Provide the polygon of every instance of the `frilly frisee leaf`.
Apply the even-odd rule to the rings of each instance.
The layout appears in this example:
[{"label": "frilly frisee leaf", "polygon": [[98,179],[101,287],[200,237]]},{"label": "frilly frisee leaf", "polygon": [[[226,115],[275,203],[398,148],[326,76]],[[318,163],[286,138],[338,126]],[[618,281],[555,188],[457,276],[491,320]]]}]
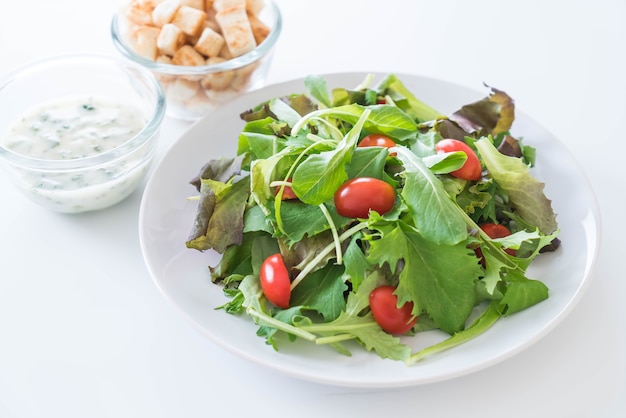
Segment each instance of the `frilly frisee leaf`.
[{"label": "frilly frisee leaf", "polygon": [[391,152],[397,152],[397,156],[403,163],[405,170],[401,175],[405,178],[405,185],[401,193],[402,198],[408,208],[417,229],[424,238],[439,244],[455,244],[465,240],[468,236],[466,220],[460,210],[446,192],[442,182],[428,168],[420,158],[404,147],[394,147]]},{"label": "frilly frisee leaf", "polygon": [[474,143],[489,173],[509,197],[510,203],[515,209],[519,216],[545,234],[552,234],[558,227],[556,216],[551,205],[551,201],[545,196],[544,191],[545,184],[539,181],[530,174],[528,166],[519,158],[503,155],[497,150],[488,138],[484,137]]}]

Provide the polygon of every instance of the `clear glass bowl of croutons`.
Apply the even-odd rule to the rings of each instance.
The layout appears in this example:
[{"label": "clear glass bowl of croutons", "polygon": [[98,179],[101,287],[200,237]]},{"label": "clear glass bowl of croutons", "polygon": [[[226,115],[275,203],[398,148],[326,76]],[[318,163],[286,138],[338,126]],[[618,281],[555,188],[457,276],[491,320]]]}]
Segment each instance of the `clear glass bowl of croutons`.
[{"label": "clear glass bowl of croutons", "polygon": [[162,84],[167,100],[167,112],[170,116],[191,121],[199,119],[218,106],[248,91],[259,88],[265,83],[271,63],[273,52],[282,28],[281,12],[272,0],[129,0],[114,16],[111,25],[113,43],[123,56],[151,70]]}]

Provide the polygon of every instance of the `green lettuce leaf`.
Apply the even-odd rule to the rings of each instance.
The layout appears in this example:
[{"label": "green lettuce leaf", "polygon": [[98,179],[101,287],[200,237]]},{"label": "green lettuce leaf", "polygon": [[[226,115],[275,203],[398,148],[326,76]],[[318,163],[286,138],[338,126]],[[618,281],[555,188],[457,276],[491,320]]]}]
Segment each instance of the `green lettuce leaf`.
[{"label": "green lettuce leaf", "polygon": [[509,197],[511,204],[519,216],[532,225],[536,226],[543,234],[550,234],[557,230],[558,226],[556,219],[556,215],[552,209],[551,202],[544,194],[545,184],[539,181],[530,174],[528,166],[519,158],[506,156],[497,151],[489,139],[486,137],[474,142],[480,154],[482,160],[493,178]]}]

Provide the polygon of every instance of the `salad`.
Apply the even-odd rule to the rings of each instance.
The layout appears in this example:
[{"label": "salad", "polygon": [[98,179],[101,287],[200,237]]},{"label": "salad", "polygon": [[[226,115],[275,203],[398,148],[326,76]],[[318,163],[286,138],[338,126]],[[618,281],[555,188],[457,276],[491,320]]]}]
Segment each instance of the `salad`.
[{"label": "salad", "polygon": [[[329,89],[323,76],[308,76],[304,83],[305,92],[270,99],[240,114],[246,123],[238,139],[237,154],[208,161],[190,182],[195,187],[198,206],[186,247],[200,251],[213,250],[222,255],[218,264],[208,267],[212,282],[223,287],[228,302],[216,308],[235,315],[248,316],[257,326],[257,334],[277,350],[290,340],[301,339],[348,354],[358,347],[409,365],[477,337],[501,318],[518,313],[548,298],[547,285],[526,275],[534,258],[559,247],[557,219],[542,183],[532,176],[536,150],[511,134],[514,117],[514,101],[503,91],[490,87],[486,97],[445,116],[417,98],[395,74],[389,74],[374,86],[373,76],[367,76],[358,87]],[[414,351],[406,342],[429,330],[439,330],[448,336],[439,343]]]}]

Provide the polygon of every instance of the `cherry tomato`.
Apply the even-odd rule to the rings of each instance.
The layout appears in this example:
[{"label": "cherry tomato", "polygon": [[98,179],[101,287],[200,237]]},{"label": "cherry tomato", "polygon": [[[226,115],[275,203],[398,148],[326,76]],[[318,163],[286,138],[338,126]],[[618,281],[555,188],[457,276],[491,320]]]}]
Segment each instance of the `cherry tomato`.
[{"label": "cherry tomato", "polygon": [[396,289],[394,286],[384,285],[373,290],[369,295],[370,307],[375,321],[385,332],[398,335],[408,332],[415,325],[417,318],[412,315],[413,303],[409,302],[405,303],[402,307],[397,308],[398,299],[394,292]]},{"label": "cherry tomato", "polygon": [[262,264],[260,271],[260,282],[263,293],[269,301],[277,307],[285,309],[289,307],[290,293],[290,280],[288,272],[281,255],[277,253],[266,258]]},{"label": "cherry tomato", "polygon": [[[290,200],[299,199],[293,191],[292,187],[288,186],[285,186],[282,193],[281,198],[281,200]],[[276,187],[275,192],[274,194],[277,195],[280,189],[280,185],[279,187]],[[287,181],[291,182],[291,178]]]},{"label": "cherry tomato", "polygon": [[467,156],[467,160],[461,168],[450,173],[452,176],[467,180],[475,181],[480,179],[482,174],[482,169],[480,161],[473,149],[463,142],[455,139],[443,139],[435,144],[437,153],[442,153],[460,151],[464,152]]},{"label": "cherry tomato", "polygon": [[[502,238],[511,235],[510,230],[505,226],[501,224],[487,223],[479,226],[491,239]],[[476,254],[480,259],[481,264],[485,267],[485,260],[481,249],[477,248],[475,251]],[[517,253],[517,251],[513,249],[503,249],[508,254],[514,257]]]},{"label": "cherry tomato", "polygon": [[377,146],[381,147],[390,148],[396,146],[396,144],[393,140],[386,136],[381,134],[370,134],[366,136],[359,142],[358,147],[370,147]]},{"label": "cherry tomato", "polygon": [[[483,231],[492,239],[497,238],[503,238],[511,235],[510,230],[502,224],[488,223],[480,226]],[[516,255],[516,250],[512,249],[504,249],[508,254],[514,256]]]},{"label": "cherry tomato", "polygon": [[334,193],[334,202],[338,213],[343,216],[351,218],[367,218],[371,209],[382,215],[392,209],[395,203],[396,194],[394,189],[389,183],[375,178],[365,177],[357,177],[347,181]]}]

